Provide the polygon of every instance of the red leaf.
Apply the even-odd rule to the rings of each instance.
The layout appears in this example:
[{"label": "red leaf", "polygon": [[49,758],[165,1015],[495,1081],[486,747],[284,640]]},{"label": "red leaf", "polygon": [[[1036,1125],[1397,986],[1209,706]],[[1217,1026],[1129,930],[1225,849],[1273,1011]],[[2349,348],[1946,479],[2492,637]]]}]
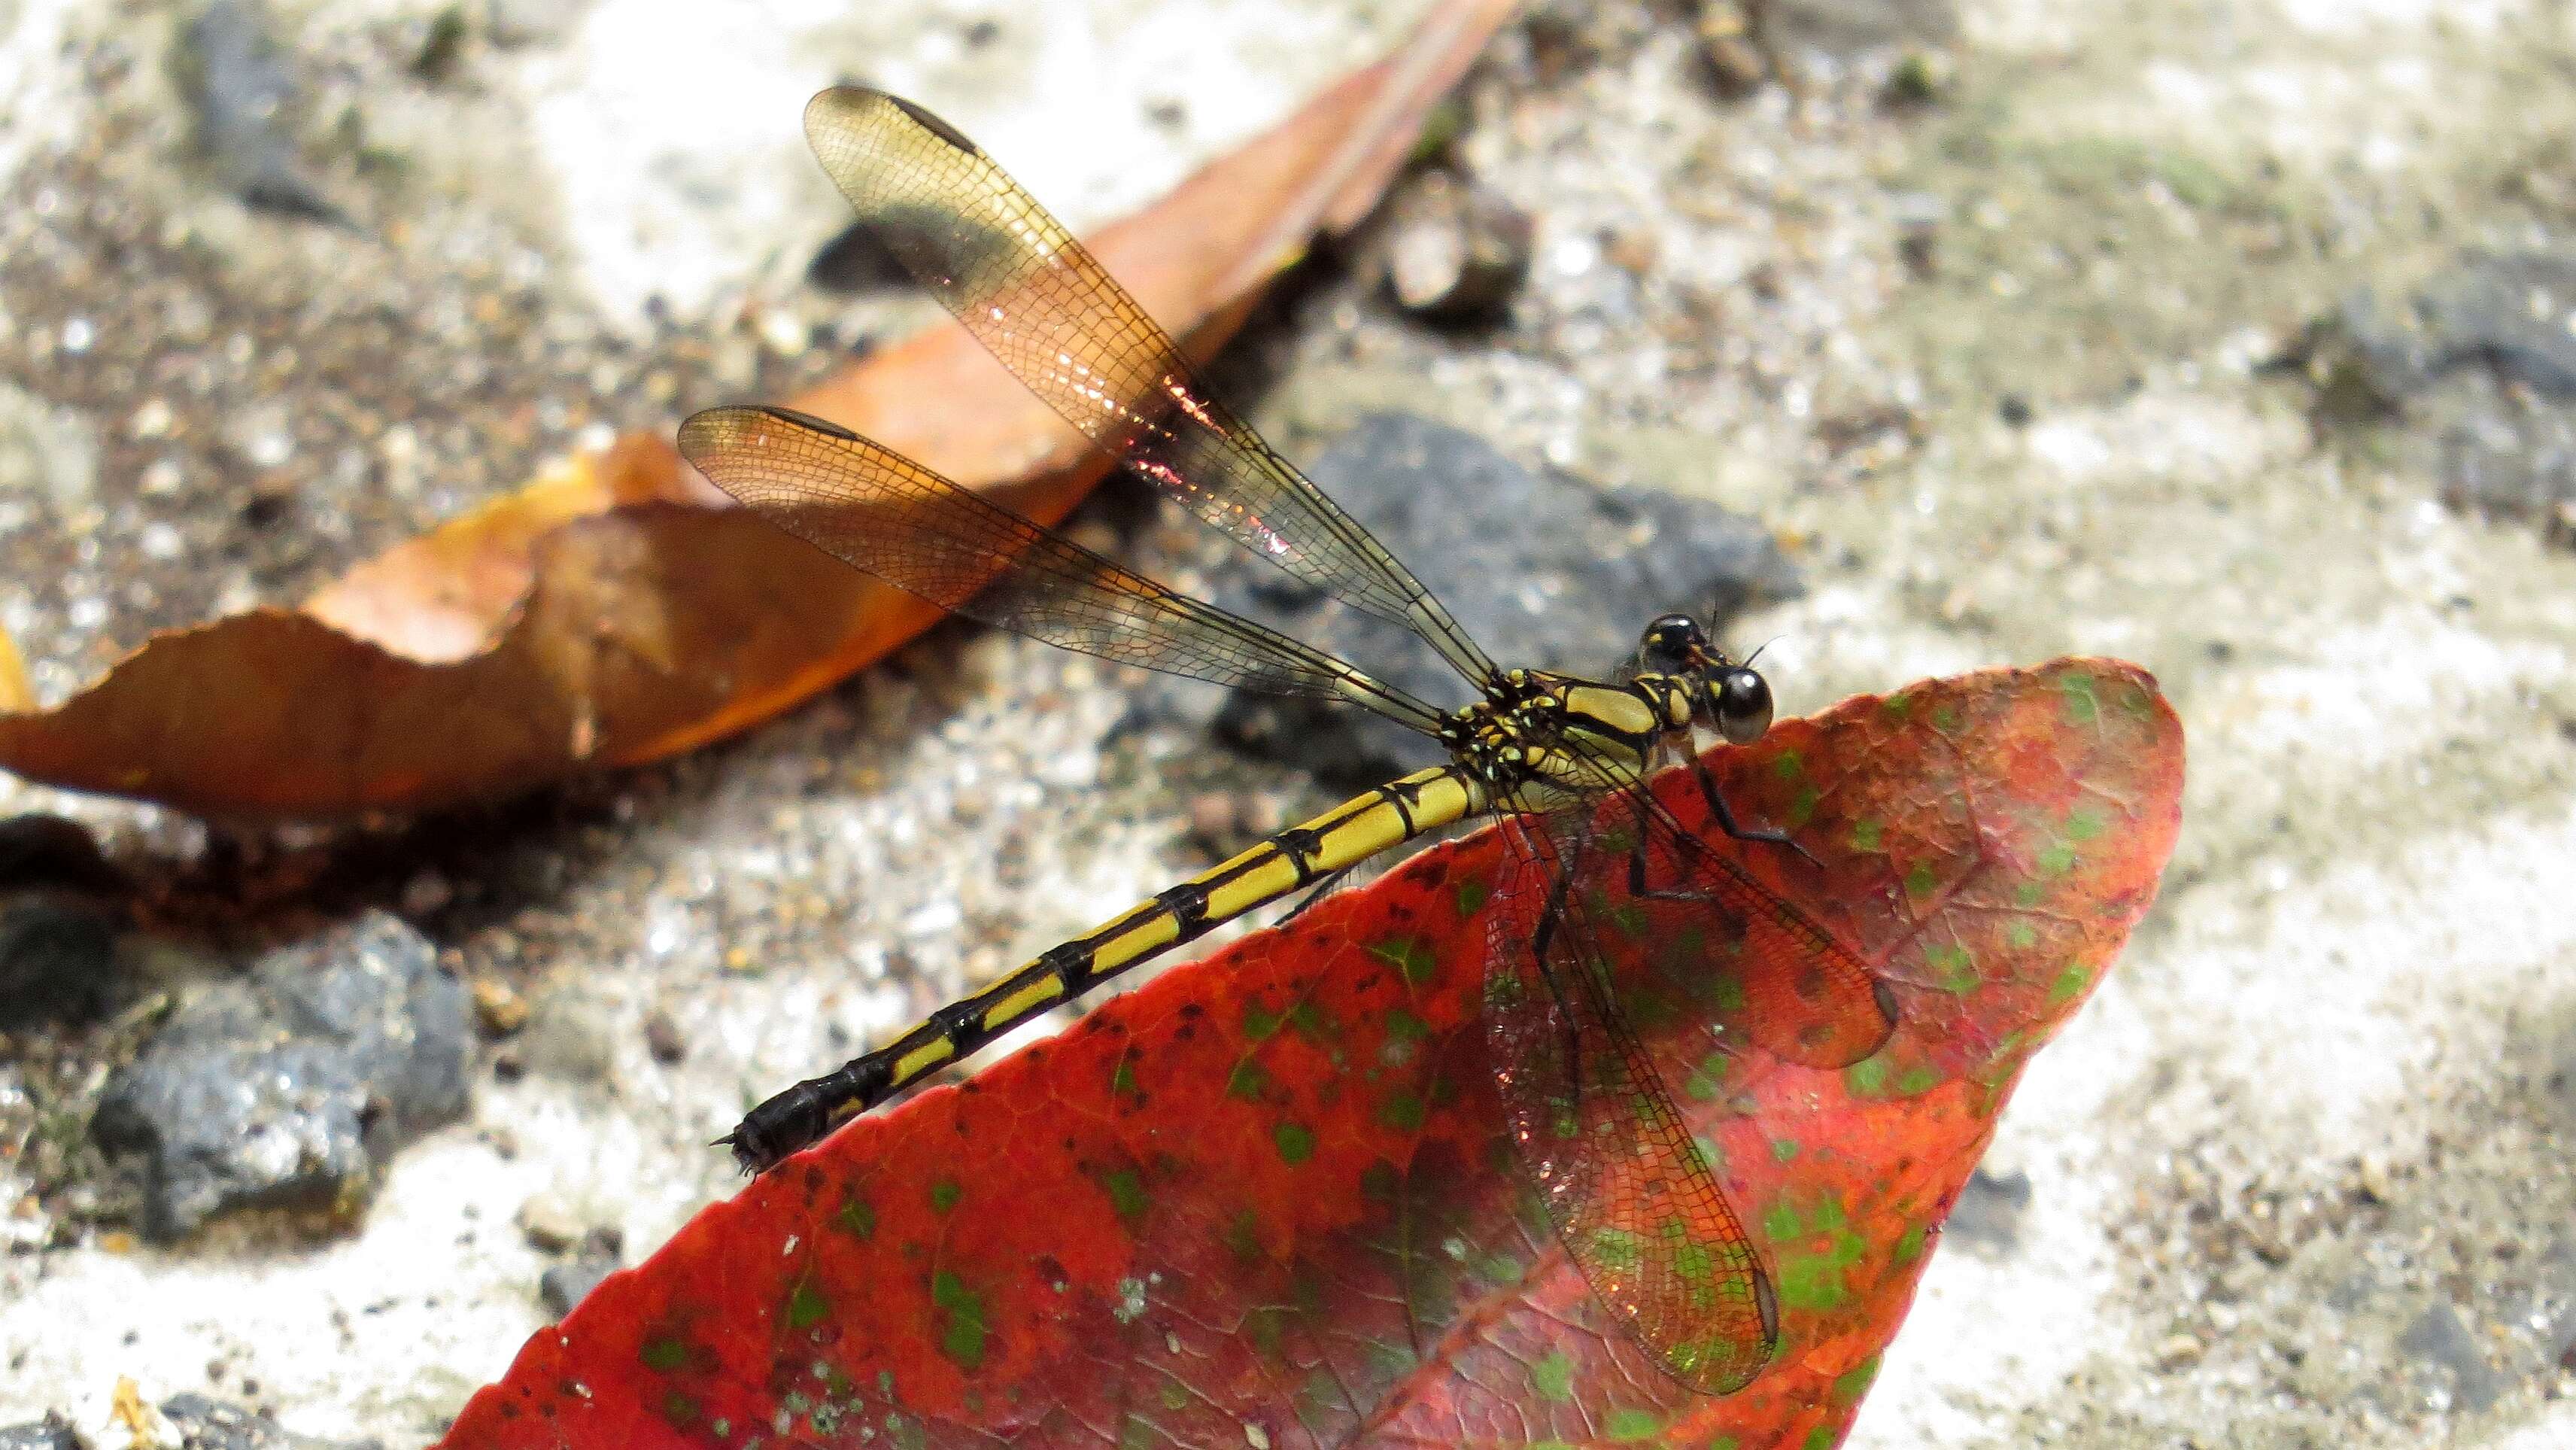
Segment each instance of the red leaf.
[{"label": "red leaf", "polygon": [[[1507,1173],[1479,1009],[1493,833],[1424,852],[1385,879],[1158,979],[970,1080],[864,1119],[701,1215],[648,1263],[613,1277],[465,1408],[447,1446],[1407,1445],[1637,1443],[1823,1446],[1839,1441],[1908,1303],[1935,1236],[2029,1054],[2078,1007],[2150,900],[2179,823],[2181,729],[2147,674],[2119,662],[2069,659],[2035,671],[1992,671],[1857,699],[1710,758],[1739,813],[1789,826],[1826,864],[1821,875],[1773,848],[1714,842],[1842,937],[1898,994],[1901,1021],[1882,1052],[1838,1073],[1711,1051],[1726,973],[1634,967],[1636,1016],[1772,1274],[1781,1307],[1781,1351],[1747,1391],[1696,1397],[1660,1374],[1592,1300]],[[1685,824],[1703,823],[1686,778],[1657,782]]]}]

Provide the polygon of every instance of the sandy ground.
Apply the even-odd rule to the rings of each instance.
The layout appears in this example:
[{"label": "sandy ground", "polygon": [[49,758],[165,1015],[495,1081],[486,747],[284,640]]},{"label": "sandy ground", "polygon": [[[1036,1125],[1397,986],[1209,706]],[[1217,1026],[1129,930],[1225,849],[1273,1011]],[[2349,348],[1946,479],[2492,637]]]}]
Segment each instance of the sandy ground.
[{"label": "sandy ground", "polygon": [[[1808,66],[1806,91],[1720,100],[1671,12],[1619,8],[1500,43],[1475,82],[1463,156],[1539,221],[1535,269],[1505,328],[1461,337],[1400,324],[1356,283],[1325,277],[1252,341],[1261,423],[1299,452],[1391,389],[1524,455],[1757,513],[1795,547],[1810,593],[1742,622],[1793,710],[1973,665],[2098,650],[2153,667],[2192,731],[2186,827],[2160,905],[2092,1005],[2030,1073],[1991,1160],[2031,1190],[2006,1231],[1942,1253],[1852,1440],[1860,1446],[2556,1446],[2576,1443],[2576,1170],[2576,657],[2576,552],[2439,504],[2420,417],[2321,423],[2313,386],[2275,362],[2356,287],[2398,297],[2475,249],[2576,248],[2576,21],[2566,4],[2256,1],[2166,7],[1972,0],[1933,105],[1879,105],[1884,69]],[[157,444],[64,329],[151,330],[104,272],[0,244],[0,376],[96,461],[88,488],[0,501],[0,615],[58,696],[117,644],[242,598],[284,598],[603,426],[645,423],[827,366],[798,336],[857,337],[904,320],[802,294],[796,273],[839,219],[794,130],[801,98],[842,71],[871,75],[940,108],[1077,222],[1133,205],[1400,31],[1413,6],[1139,1],[1047,8],[786,3],[677,35],[631,0],[540,6],[528,37],[468,48],[463,84],[402,79],[436,7],[374,1],[286,6],[323,97],[408,161],[399,182],[322,169],[352,210],[407,222],[364,243],[244,211],[193,173],[162,56],[176,21],[166,9],[25,0],[0,11],[0,169],[30,231],[180,224],[213,256],[210,397],[282,398],[290,443]],[[412,912],[469,970],[535,999],[515,1081],[481,1073],[473,1118],[405,1152],[361,1227],[319,1240],[254,1222],[167,1252],[126,1246],[40,1194],[17,1211],[0,1287],[0,1424],[61,1407],[95,1429],[117,1377],[266,1404],[297,1431],[418,1444],[544,1320],[518,1211],[539,1194],[647,1249],[731,1180],[702,1144],[751,1098],[1197,865],[1184,829],[1193,795],[1223,789],[1278,815],[1314,799],[1306,783],[1158,732],[1119,736],[1120,682],[1084,663],[951,627],[789,721],[667,768],[575,789],[483,825],[470,850],[360,878],[354,894]],[[457,307],[503,293],[536,320],[505,347],[474,327],[422,327],[392,359],[424,410],[398,418],[353,376],[389,374],[317,294]],[[93,824],[125,860],[187,859],[203,834],[184,820],[0,782],[0,811],[57,810]],[[305,501],[283,530],[244,524],[234,494],[265,466]],[[271,377],[221,350],[234,325],[303,356]],[[682,1062],[648,1056],[642,1022],[657,1011],[687,1029]],[[1928,269],[1901,244],[1929,225]]]}]

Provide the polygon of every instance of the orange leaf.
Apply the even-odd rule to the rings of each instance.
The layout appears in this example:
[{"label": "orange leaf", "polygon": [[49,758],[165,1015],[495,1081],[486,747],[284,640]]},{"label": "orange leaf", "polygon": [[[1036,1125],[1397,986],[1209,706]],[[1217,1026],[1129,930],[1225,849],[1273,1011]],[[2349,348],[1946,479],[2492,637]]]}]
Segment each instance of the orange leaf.
[{"label": "orange leaf", "polygon": [[[633,435],[353,569],[297,610],[267,608],[153,638],[60,707],[36,712],[11,686],[13,653],[0,641],[0,767],[49,784],[149,798],[212,816],[295,819],[435,808],[509,795],[594,767],[651,761],[742,730],[881,658],[938,617],[929,606],[864,578],[715,500],[657,433]],[[1195,350],[1213,350],[1317,230],[1349,226],[1392,175],[1428,107],[1460,75],[1510,7],[1501,0],[1448,0],[1395,55],[1340,81],[1275,128],[1198,172],[1149,210],[1103,229],[1091,243],[1104,262]],[[1107,467],[958,328],[945,326],[873,356],[792,402],[901,449],[1045,522],[1061,518]]]}]

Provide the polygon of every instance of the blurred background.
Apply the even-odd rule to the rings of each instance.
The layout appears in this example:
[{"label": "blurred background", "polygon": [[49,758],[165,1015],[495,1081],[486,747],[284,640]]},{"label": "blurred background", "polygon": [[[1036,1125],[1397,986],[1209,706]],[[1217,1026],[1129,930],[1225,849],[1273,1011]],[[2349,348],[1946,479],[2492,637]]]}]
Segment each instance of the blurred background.
[{"label": "blurred background", "polygon": [[[2098,996],[2027,1078],[1851,1440],[1857,1446],[2566,1446],[2576,1434],[2576,533],[2576,5],[2255,0],[2140,7],[2081,0],[1542,0],[1499,27],[1366,222],[1328,239],[1256,309],[1212,375],[1267,434],[1373,522],[1508,656],[1598,669],[1655,609],[1717,605],[1795,714],[1938,672],[2102,652],[2154,669],[2191,732],[2185,829],[2159,904]],[[434,813],[282,829],[0,779],[0,1413],[109,1437],[120,1394],[242,1409],[322,1440],[422,1444],[536,1327],[734,1183],[711,1139],[745,1104],[1333,796],[1385,750],[951,623],[769,726],[672,760]],[[38,708],[56,708],[155,633],[301,599],[418,534],[693,408],[811,388],[936,317],[855,240],[796,123],[815,88],[864,77],[953,120],[1080,230],[1138,211],[1402,40],[1420,0],[757,3],[679,12],[639,0],[340,0],[197,4],[0,0],[0,615]],[[252,1044],[298,1013],[379,1012],[406,1025],[309,1072],[377,1109],[295,1123],[305,1171],[153,1130],[157,1109],[226,1098]],[[1259,591],[1114,481],[1073,517],[1081,537],[1239,604]]]}]

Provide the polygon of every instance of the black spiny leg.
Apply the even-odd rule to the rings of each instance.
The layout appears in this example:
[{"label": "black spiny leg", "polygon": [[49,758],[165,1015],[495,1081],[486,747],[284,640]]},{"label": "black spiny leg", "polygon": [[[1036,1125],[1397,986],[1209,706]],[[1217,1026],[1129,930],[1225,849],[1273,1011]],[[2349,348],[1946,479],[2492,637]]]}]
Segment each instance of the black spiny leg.
[{"label": "black spiny leg", "polygon": [[1775,827],[1747,828],[1738,823],[1705,763],[1694,755],[1689,763],[1704,800],[1722,831],[1735,840],[1758,841],[1787,847],[1813,866],[1822,869],[1823,863],[1786,832]]}]

